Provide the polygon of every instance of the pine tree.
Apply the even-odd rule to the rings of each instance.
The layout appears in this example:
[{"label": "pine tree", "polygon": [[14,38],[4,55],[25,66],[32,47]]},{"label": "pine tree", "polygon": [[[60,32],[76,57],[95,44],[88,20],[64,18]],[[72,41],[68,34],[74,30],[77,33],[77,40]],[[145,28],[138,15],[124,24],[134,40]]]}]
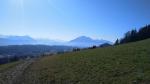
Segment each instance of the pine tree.
[{"label": "pine tree", "polygon": [[119,40],[117,39],[115,43],[115,45],[119,45]]}]

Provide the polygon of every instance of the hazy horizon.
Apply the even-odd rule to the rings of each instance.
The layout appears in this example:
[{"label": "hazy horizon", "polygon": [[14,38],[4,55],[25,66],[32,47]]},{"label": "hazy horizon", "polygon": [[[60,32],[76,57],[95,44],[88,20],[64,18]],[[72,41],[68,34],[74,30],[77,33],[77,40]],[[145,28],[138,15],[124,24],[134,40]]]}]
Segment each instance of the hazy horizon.
[{"label": "hazy horizon", "polygon": [[150,5],[149,6],[150,2],[149,0],[123,0],[125,1],[119,0],[1,0],[0,3],[0,12],[1,10],[0,17],[0,26],[1,32],[0,30],[0,35],[13,35],[22,36],[26,35],[30,36],[34,38],[39,38],[50,39],[67,41],[75,38],[81,36],[87,36],[96,39],[101,39],[108,40],[113,42],[118,38],[122,37],[126,31],[136,28],[137,29],[146,25],[150,23],[150,9],[149,11]]},{"label": "hazy horizon", "polygon": [[[89,36],[82,35],[82,36],[75,37],[71,39],[65,40],[58,39],[44,38],[36,38],[29,35],[1,35],[0,33],[0,37],[4,37],[2,38],[9,37],[15,37],[15,36],[19,37],[17,36],[22,37],[27,37],[31,38],[35,40],[46,40],[60,42],[68,42],[75,39],[82,37],[86,37],[91,39],[94,40],[105,40],[107,39],[94,38]],[[115,42],[113,41],[108,40],[106,41]]]}]

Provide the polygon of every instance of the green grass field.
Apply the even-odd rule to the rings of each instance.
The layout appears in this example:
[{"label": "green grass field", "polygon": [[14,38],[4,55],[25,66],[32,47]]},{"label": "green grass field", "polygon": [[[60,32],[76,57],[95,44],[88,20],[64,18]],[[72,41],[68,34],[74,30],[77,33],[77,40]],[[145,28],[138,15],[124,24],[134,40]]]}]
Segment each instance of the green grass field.
[{"label": "green grass field", "polygon": [[57,56],[47,57],[43,58],[38,61],[34,63],[25,71],[23,80],[23,84],[150,84],[150,39],[142,41],[116,46],[104,48],[100,48],[91,50],[84,50],[82,51],[63,54]]},{"label": "green grass field", "polygon": [[20,61],[16,61],[18,62],[14,62],[6,64],[1,64],[0,67],[0,73],[1,73],[8,70],[8,69],[12,69],[10,68],[14,67],[20,63]]}]

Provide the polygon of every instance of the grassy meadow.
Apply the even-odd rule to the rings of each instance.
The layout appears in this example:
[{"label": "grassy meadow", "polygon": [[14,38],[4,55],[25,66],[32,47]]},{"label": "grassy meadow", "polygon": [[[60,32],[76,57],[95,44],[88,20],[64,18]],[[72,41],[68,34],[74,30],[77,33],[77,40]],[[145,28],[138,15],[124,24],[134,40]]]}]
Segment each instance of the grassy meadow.
[{"label": "grassy meadow", "polygon": [[18,62],[14,62],[6,64],[1,64],[0,67],[0,73],[1,73],[10,69],[13,67],[14,67],[20,63],[20,61],[16,61]]},{"label": "grassy meadow", "polygon": [[26,70],[23,76],[22,80],[22,84],[148,84],[150,81],[150,39],[145,40],[122,45],[109,47],[105,48],[100,48],[87,50],[83,50],[78,52],[74,52],[62,54],[55,56],[53,56],[45,57],[34,63]]}]

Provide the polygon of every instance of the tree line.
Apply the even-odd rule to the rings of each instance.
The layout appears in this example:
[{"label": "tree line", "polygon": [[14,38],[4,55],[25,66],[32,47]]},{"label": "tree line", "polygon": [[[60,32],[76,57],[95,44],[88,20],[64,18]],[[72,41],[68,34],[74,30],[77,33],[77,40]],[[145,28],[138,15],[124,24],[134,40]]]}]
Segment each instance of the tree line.
[{"label": "tree line", "polygon": [[137,31],[136,29],[132,29],[131,31],[126,32],[124,37],[120,39],[117,39],[115,43],[115,45],[123,44],[126,43],[138,41],[150,38],[150,25],[147,25],[141,28]]}]

